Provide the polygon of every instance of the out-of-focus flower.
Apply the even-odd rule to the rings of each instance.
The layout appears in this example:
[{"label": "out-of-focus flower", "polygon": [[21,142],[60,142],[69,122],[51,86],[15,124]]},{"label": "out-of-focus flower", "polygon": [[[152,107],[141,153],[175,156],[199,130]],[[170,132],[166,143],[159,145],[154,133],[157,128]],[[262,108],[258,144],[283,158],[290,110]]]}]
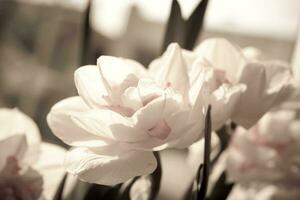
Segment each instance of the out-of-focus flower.
[{"label": "out-of-focus flower", "polygon": [[202,137],[206,109],[208,104],[212,104],[212,122],[214,127],[219,127],[230,117],[234,106],[240,94],[245,90],[245,86],[241,84],[228,84],[223,75],[211,67],[202,59],[192,61],[188,51],[183,50],[176,44],[171,44],[163,55],[150,64],[149,72],[140,64],[132,60],[107,56],[101,56],[97,62],[98,66],[84,66],[75,71],[75,83],[80,96],[68,98],[57,103],[51,110],[47,118],[48,123],[54,134],[68,144],[75,147],[68,152],[66,159],[67,170],[71,173],[77,175],[81,180],[100,184],[111,185],[123,182],[135,176],[148,174],[154,171],[157,163],[152,151],[160,150],[169,147],[185,148]]},{"label": "out-of-focus flower", "polygon": [[234,187],[231,192],[227,199],[230,200],[254,200],[252,199],[259,200],[296,200],[300,198],[300,192],[298,187],[291,188],[289,187],[280,186],[272,185],[263,185],[256,183],[255,183],[248,186],[239,185],[239,184],[235,186]]},{"label": "out-of-focus flower", "polygon": [[240,183],[247,184],[253,182],[265,182],[275,184],[280,184],[292,186],[299,185],[300,183],[300,120],[296,116],[296,111],[286,110],[280,110],[282,111],[271,112],[267,114],[259,121],[257,125],[253,127],[248,131],[240,127],[235,132],[231,143],[228,149],[227,169],[230,178]]},{"label": "out-of-focus flower", "polygon": [[208,39],[201,43],[195,50],[196,54],[208,60],[214,68],[218,69],[224,78],[226,80],[231,83],[242,83],[247,86],[247,90],[243,93],[235,106],[235,110],[232,116],[232,118],[236,123],[245,127],[245,128],[249,128],[253,125],[268,111],[273,107],[281,103],[289,97],[293,90],[291,83],[291,75],[290,68],[285,63],[277,61],[263,62],[259,61],[258,58],[260,54],[257,50],[251,50],[247,49],[243,52],[236,46],[224,39]]},{"label": "out-of-focus flower", "polygon": [[151,182],[149,177],[147,176],[142,176],[134,183],[130,191],[130,198],[133,200],[148,200],[151,194]]},{"label": "out-of-focus flower", "polygon": [[[41,141],[39,130],[34,121],[17,109],[12,109],[0,108],[0,165],[0,195],[12,195],[21,199],[38,199],[41,195],[46,199],[53,199],[58,186],[64,175],[63,161],[65,150],[58,146],[42,142]],[[65,189],[69,192],[74,185],[74,180],[69,179]]]},{"label": "out-of-focus flower", "polygon": [[31,200],[35,200],[39,199],[42,193],[43,180],[41,175],[36,171],[30,167],[23,167],[24,163],[23,159],[27,149],[26,139],[25,135],[15,135],[4,139],[0,141],[0,150],[1,154],[0,159],[0,191],[1,199],[10,199]]}]

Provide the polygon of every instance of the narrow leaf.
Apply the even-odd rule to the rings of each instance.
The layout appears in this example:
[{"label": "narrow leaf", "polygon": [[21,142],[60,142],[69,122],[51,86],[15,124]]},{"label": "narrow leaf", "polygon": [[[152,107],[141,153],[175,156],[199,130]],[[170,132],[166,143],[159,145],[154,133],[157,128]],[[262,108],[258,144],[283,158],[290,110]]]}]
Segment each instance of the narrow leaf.
[{"label": "narrow leaf", "polygon": [[162,48],[162,52],[164,52],[168,45],[172,42],[176,42],[182,45],[184,40],[184,25],[185,23],[183,17],[182,19],[181,10],[179,4],[177,1],[178,0],[173,0],[172,3],[169,19],[168,20],[166,29],[163,43]]},{"label": "narrow leaf", "polygon": [[198,37],[199,33],[201,33],[202,28],[204,20],[205,12],[208,4],[208,0],[201,0],[201,1],[193,12],[192,14],[186,23],[186,30],[185,35],[184,48],[191,50],[192,50]]},{"label": "narrow leaf", "polygon": [[223,172],[218,180],[215,185],[214,188],[211,193],[208,199],[206,200],[215,200],[226,199],[229,194],[230,193],[232,189],[234,184],[230,184],[226,183],[226,174],[227,173]]},{"label": "narrow leaf", "polygon": [[201,179],[201,186],[199,191],[197,197],[198,200],[204,200],[207,190],[208,183],[209,179],[210,167],[210,161],[211,143],[211,107],[209,104],[208,109],[206,115],[205,122],[204,139],[205,137],[204,152],[204,157],[202,174]]}]

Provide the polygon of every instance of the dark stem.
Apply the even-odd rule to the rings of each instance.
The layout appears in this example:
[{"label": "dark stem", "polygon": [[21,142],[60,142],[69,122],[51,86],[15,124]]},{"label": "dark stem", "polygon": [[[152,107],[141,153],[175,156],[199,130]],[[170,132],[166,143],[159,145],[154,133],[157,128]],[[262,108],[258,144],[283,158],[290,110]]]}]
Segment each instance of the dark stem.
[{"label": "dark stem", "polygon": [[205,122],[204,139],[205,137],[204,152],[204,158],[202,172],[201,181],[200,179],[201,185],[200,189],[198,192],[197,199],[200,200],[204,200],[206,195],[209,178],[210,168],[210,161],[211,143],[211,128],[212,130],[211,123],[211,107],[209,104],[208,109],[206,115]]}]

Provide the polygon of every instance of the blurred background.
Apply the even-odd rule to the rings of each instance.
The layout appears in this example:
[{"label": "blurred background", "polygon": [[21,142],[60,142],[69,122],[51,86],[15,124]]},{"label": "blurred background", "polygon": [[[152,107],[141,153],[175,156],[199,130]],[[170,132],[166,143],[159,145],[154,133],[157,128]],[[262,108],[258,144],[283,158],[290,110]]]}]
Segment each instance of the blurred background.
[{"label": "blurred background", "polygon": [[[41,131],[43,140],[63,145],[60,141],[51,134],[46,122],[46,115],[53,104],[59,100],[69,96],[76,95],[76,91],[73,80],[73,71],[83,64],[96,64],[96,60],[100,55],[107,54],[135,59],[147,66],[152,59],[159,55],[171,6],[172,0],[64,0],[0,0],[0,107],[18,107],[36,121]],[[212,37],[224,37],[244,47],[253,46],[260,49],[263,53],[263,59],[277,58],[290,63],[294,70],[295,76],[300,77],[300,52],[300,0],[210,0],[208,6],[205,18],[203,30],[198,39],[198,43],[205,38]],[[179,0],[184,18],[188,18],[200,0]],[[87,20],[91,28],[87,31],[86,24]]]}]

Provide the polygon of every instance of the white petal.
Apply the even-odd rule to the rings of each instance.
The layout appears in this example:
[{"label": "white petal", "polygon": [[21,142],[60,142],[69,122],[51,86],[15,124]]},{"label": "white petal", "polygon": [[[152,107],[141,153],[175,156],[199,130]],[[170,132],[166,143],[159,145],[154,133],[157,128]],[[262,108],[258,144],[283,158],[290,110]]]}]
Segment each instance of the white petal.
[{"label": "white petal", "polygon": [[136,125],[136,127],[146,130],[150,129],[156,125],[160,120],[170,116],[173,113],[177,112],[180,107],[180,105],[173,96],[170,95],[166,93],[164,95],[155,99],[142,108],[137,111],[132,117]]},{"label": "white petal", "polygon": [[104,105],[106,105],[106,101],[102,98],[108,94],[108,92],[101,78],[100,73],[98,66],[92,65],[87,65],[89,66],[84,66],[79,68],[75,71],[74,76],[76,86],[78,93],[83,99],[86,103],[88,105],[91,107],[96,107],[94,108],[100,107]]},{"label": "white petal", "polygon": [[99,146],[106,145],[110,141],[106,141],[102,138],[92,134],[83,129],[75,124],[71,119],[71,114],[78,114],[86,112],[89,110],[88,106],[84,103],[81,97],[75,96],[77,97],[71,97],[63,100],[54,105],[51,109],[47,117],[47,121],[49,126],[55,135],[66,143],[72,146]]},{"label": "white petal", "polygon": [[245,92],[246,88],[246,86],[242,84],[239,84],[231,86],[226,84],[224,84],[221,86],[211,95],[210,102],[212,108],[211,112],[212,120],[212,126],[213,130],[218,130],[220,127],[226,123],[226,121],[230,119],[234,111],[236,105],[239,100],[240,96]]},{"label": "white petal", "polygon": [[[66,158],[65,162],[68,172],[77,176],[83,181],[104,185],[113,185],[124,182],[133,177],[152,173],[155,169],[157,165],[156,160],[152,152],[134,151],[125,151],[120,149],[119,153],[115,155],[102,154],[101,151],[97,152],[97,153],[85,148],[76,148],[69,151]],[[113,148],[118,148],[117,146]]]},{"label": "white petal", "polygon": [[210,97],[212,91],[211,90],[210,86],[214,79],[214,76],[213,69],[209,67],[205,67],[203,66],[199,72],[199,73],[195,82],[190,90],[190,98],[192,106],[192,110],[190,114],[190,118],[188,118],[192,120],[203,121],[204,119],[206,109],[209,103],[209,95]]},{"label": "white petal", "polygon": [[244,65],[246,61],[244,57],[239,48],[233,45],[228,41],[224,39],[220,38],[216,38],[214,39],[208,39],[202,42],[195,50],[195,51],[199,56],[203,57],[209,61],[215,67],[222,70],[226,71],[226,74],[228,78],[231,82],[236,82],[237,80],[237,76]]},{"label": "white petal", "polygon": [[242,94],[240,99],[235,109],[233,120],[237,123],[247,128],[251,127],[254,124],[261,118],[263,114],[267,112],[268,110],[282,102],[290,96],[291,91],[289,85],[291,77],[290,71],[287,67],[282,65],[279,63],[250,63],[245,66],[243,70],[240,78],[240,82],[246,84],[247,88],[246,92]]},{"label": "white petal", "polygon": [[[62,179],[66,172],[64,166],[63,166],[66,150],[59,146],[48,143],[42,143],[40,151],[40,156],[38,162],[33,165],[33,166],[43,177],[43,194],[46,199],[53,199],[55,194]],[[64,188],[64,193],[66,196],[68,191],[69,192],[74,188],[75,184],[75,179],[68,176],[66,184]]]},{"label": "white petal", "polygon": [[133,142],[143,140],[149,138],[148,134],[142,129],[135,128],[133,123],[130,118],[124,117],[118,113],[107,109],[97,110],[93,110],[80,114],[72,115],[72,118],[75,123],[87,131],[96,135],[100,137],[118,141]]},{"label": "white petal", "polygon": [[166,51],[163,55],[161,59],[162,59],[160,64],[161,64],[160,68],[155,75],[154,79],[162,86],[166,86],[170,85],[170,86],[178,91],[182,94],[184,98],[188,98],[187,96],[189,88],[189,81],[187,67],[185,62],[183,58],[181,50],[178,44],[174,43],[170,44]]},{"label": "white petal", "polygon": [[145,105],[151,101],[152,99],[160,96],[163,95],[164,91],[151,79],[140,79],[137,87],[139,95],[144,105]]},{"label": "white petal", "polygon": [[0,140],[0,153],[1,151],[0,158],[0,173],[6,163],[7,159],[7,158],[11,156],[15,158],[19,161],[24,161],[24,156],[28,148],[28,146],[26,141],[26,137],[25,135],[21,135],[17,134],[19,135],[10,136],[4,139]]},{"label": "white petal", "polygon": [[184,149],[188,147],[192,144],[197,141],[203,137],[204,126],[204,122],[203,120],[198,122],[188,129],[182,137],[177,140],[173,141],[170,145],[180,149]]},{"label": "white petal", "polygon": [[135,87],[130,87],[126,89],[122,95],[122,104],[124,107],[132,109],[134,111],[135,111],[142,107],[143,105],[142,101],[138,92],[138,89]]},{"label": "white petal", "polygon": [[23,113],[17,109],[9,109],[4,108],[0,109],[0,140],[17,134],[25,134],[26,136],[27,141],[28,145],[28,154],[31,155],[30,162],[34,162],[38,157],[39,147],[41,139],[39,130],[37,126],[33,120],[28,116]]}]

